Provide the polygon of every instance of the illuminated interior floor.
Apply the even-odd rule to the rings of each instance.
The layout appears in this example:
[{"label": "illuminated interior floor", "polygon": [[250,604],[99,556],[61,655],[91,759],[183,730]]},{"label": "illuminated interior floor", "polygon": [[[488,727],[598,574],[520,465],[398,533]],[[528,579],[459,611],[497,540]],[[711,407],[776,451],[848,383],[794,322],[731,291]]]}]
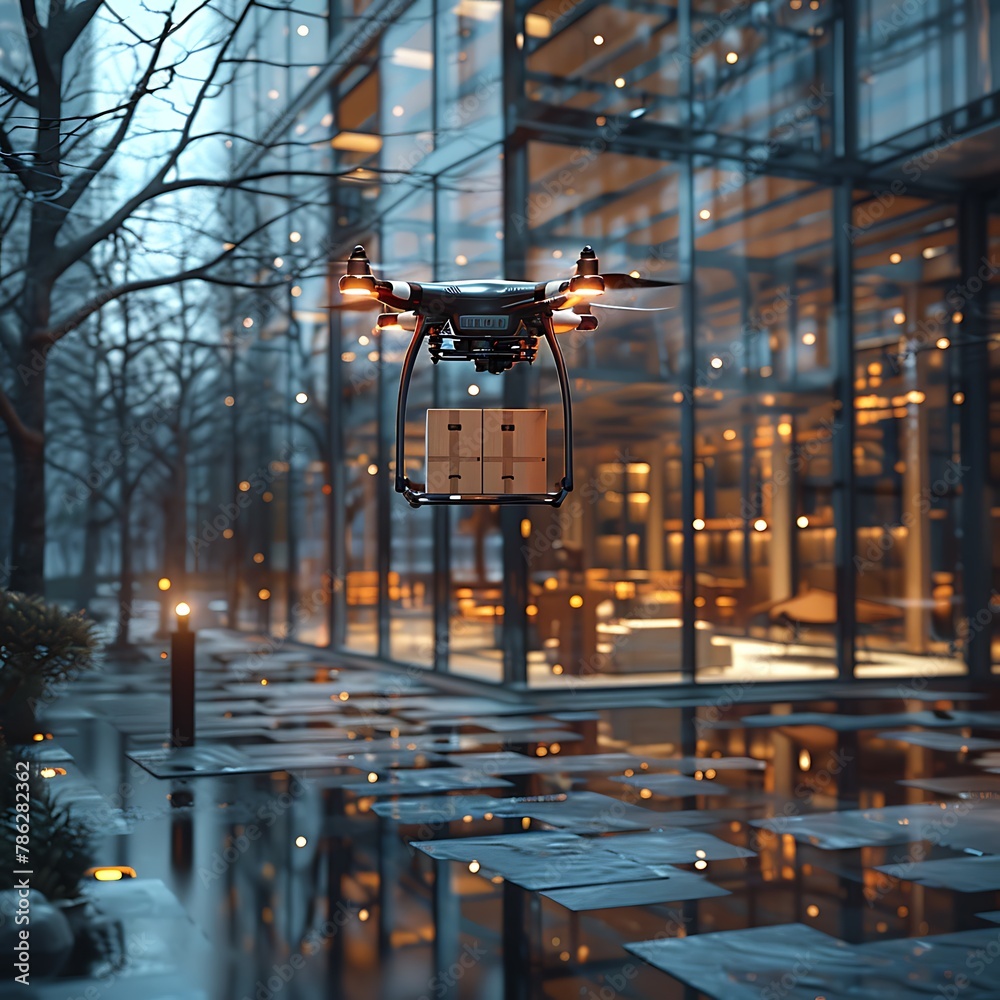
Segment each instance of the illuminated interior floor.
[{"label": "illuminated interior floor", "polygon": [[108,665],[55,704],[43,722],[52,738],[22,752],[66,772],[46,779],[63,803],[98,826],[93,864],[132,867],[138,878],[87,886],[91,899],[73,960],[58,977],[35,983],[43,1000],[71,1000],[94,988],[102,999],[420,1000],[423,996],[481,1000],[566,1000],[610,996],[640,1000],[884,997],[900,1000],[944,994],[960,967],[969,979],[960,996],[974,1000],[1000,997],[1000,962],[969,966],[978,950],[1000,949],[1000,698],[996,692],[962,692],[959,681],[940,678],[902,697],[895,683],[838,701],[830,684],[778,703],[765,684],[691,708],[672,707],[667,698],[604,701],[568,691],[558,709],[433,691],[420,675],[345,668],[332,657],[282,645],[251,661],[252,641],[226,632],[199,633],[198,743],[194,750],[167,750],[168,674],[152,642],[145,665]]}]

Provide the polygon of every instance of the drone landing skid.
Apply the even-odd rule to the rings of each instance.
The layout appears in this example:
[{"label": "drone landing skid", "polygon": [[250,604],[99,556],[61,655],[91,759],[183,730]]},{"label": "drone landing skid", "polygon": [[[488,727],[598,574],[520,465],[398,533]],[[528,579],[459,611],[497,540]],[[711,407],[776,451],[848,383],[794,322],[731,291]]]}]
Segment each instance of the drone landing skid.
[{"label": "drone landing skid", "polygon": [[514,494],[469,494],[425,493],[420,490],[420,484],[411,483],[407,478],[404,488],[400,491],[409,505],[415,509],[426,506],[466,504],[477,505],[540,505],[559,507],[570,491],[564,486],[554,493]]}]

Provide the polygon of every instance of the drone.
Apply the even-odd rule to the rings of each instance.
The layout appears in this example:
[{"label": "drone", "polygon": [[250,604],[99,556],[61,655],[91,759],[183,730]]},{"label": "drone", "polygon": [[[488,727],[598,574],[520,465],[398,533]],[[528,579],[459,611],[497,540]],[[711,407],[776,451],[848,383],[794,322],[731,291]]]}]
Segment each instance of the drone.
[{"label": "drone", "polygon": [[[573,489],[572,446],[572,410],[569,377],[556,335],[573,331],[592,332],[599,326],[591,301],[608,290],[666,287],[678,284],[619,273],[600,274],[598,257],[590,245],[582,249],[571,277],[536,283],[504,280],[473,280],[425,283],[376,279],[364,246],[355,246],[339,283],[340,293],[357,301],[367,297],[390,309],[377,317],[375,331],[406,331],[412,335],[403,359],[397,406],[395,488],[413,508],[443,504],[510,504],[559,506]],[[549,347],[559,385],[563,412],[563,467],[561,477],[551,486],[546,470],[547,411],[504,408],[478,410],[457,408],[427,410],[427,482],[414,482],[405,475],[405,416],[410,383],[420,347],[425,342],[432,363],[470,361],[478,372],[501,374],[521,363],[533,364],[542,339]]]}]

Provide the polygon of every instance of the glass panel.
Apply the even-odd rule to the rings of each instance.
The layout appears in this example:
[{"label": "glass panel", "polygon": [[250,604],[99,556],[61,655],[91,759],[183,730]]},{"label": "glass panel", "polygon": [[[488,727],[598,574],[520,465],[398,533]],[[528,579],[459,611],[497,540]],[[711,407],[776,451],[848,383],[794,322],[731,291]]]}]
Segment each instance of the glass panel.
[{"label": "glass panel", "polygon": [[952,345],[960,316],[950,303],[959,278],[953,206],[934,206],[908,197],[885,204],[863,199],[855,208],[856,432],[854,461],[859,515],[855,566],[857,574],[857,675],[963,673],[959,624],[962,587],[957,519],[963,472],[959,451],[959,411],[952,383],[960,361]]},{"label": "glass panel", "polygon": [[[344,452],[343,463],[344,495],[340,502],[344,505],[345,543],[345,644],[350,649],[374,655],[378,648],[378,531],[376,519],[376,492],[378,488],[377,348],[372,335],[372,312],[340,308],[335,314],[340,325],[340,354],[342,393],[339,410],[343,427]],[[377,254],[378,245],[369,240],[370,253]]]},{"label": "glass panel", "polygon": [[[388,493],[391,512],[390,538],[383,541],[389,548],[390,574],[388,584],[390,627],[390,657],[397,661],[432,667],[434,658],[433,583],[434,566],[431,510],[413,510],[394,490],[395,460],[389,457],[389,467],[379,486]],[[395,207],[383,222],[381,243],[386,250],[378,271],[393,279],[425,281],[432,277],[430,262],[433,246],[434,198],[430,192],[414,195]],[[433,372],[425,357],[417,365],[411,382],[405,434],[406,440],[407,476],[420,481],[426,409],[433,404]],[[404,354],[411,334],[402,332],[384,332],[379,335],[384,352],[381,370],[384,398],[384,418],[388,424],[385,436],[392,450],[395,443],[396,396]]]},{"label": "glass panel", "polygon": [[[680,499],[679,380],[683,341],[678,292],[672,289],[606,292],[592,307],[601,327],[594,333],[562,333],[559,340],[571,375],[574,400],[574,457],[576,489],[559,510],[535,508],[523,528],[530,587],[528,676],[531,684],[576,686],[626,678],[647,682],[678,680],[680,667],[680,541],[678,516]],[[636,276],[676,278],[677,167],[657,160],[608,152],[582,159],[575,148],[532,142],[528,157],[531,184],[526,215],[529,232],[529,273],[539,278],[568,276],[581,246],[593,241],[604,272],[633,272]],[[550,462],[562,462],[562,425],[558,387],[547,355],[533,366],[530,405],[546,405],[550,414]],[[630,312],[608,306],[664,310],[655,312]]]},{"label": "glass panel", "polygon": [[694,92],[694,123],[710,132],[743,136],[767,144],[754,152],[767,159],[777,147],[793,147],[817,152],[830,146],[833,104],[831,46],[834,5],[816,0],[790,0],[789,5],[732,4],[727,0],[713,0],[693,5],[693,32],[683,56],[693,62]]},{"label": "glass panel", "polygon": [[[456,507],[448,512],[450,621],[448,670],[496,682],[502,681],[503,574],[499,508],[491,506]],[[438,200],[440,227],[439,265],[441,278],[498,278],[502,276],[502,152],[496,146],[447,175],[442,182]],[[443,362],[437,368],[440,406],[462,408],[495,408],[504,404],[504,376],[475,372],[471,364]]]},{"label": "glass panel", "polygon": [[831,336],[831,194],[806,182],[760,177],[731,188],[731,166],[723,163],[697,173],[696,264],[697,292],[695,489],[697,648],[698,680],[833,676],[835,672],[833,638],[835,611],[832,442],[834,379]]},{"label": "glass panel", "polygon": [[863,150],[946,114],[996,90],[1000,84],[1000,19],[995,5],[954,0],[935,0],[907,5],[891,0],[865,0],[860,7],[860,32],[858,48],[859,94],[859,140]]},{"label": "glass panel", "polygon": [[626,116],[673,124],[682,120],[677,89],[682,59],[677,40],[677,12],[675,4],[641,5],[589,4],[570,9],[566,14],[553,17],[551,4],[536,4],[524,19],[524,40],[526,71],[526,95],[533,100],[608,116]]}]

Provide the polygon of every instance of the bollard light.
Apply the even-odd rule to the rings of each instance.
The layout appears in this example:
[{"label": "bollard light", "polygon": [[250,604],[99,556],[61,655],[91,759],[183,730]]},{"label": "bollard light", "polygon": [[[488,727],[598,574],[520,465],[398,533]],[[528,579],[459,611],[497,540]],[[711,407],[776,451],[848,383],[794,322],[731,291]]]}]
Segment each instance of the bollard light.
[{"label": "bollard light", "polygon": [[171,744],[176,747],[189,747],[195,744],[195,634],[190,626],[191,605],[182,601],[175,605],[176,630],[171,637]]}]

